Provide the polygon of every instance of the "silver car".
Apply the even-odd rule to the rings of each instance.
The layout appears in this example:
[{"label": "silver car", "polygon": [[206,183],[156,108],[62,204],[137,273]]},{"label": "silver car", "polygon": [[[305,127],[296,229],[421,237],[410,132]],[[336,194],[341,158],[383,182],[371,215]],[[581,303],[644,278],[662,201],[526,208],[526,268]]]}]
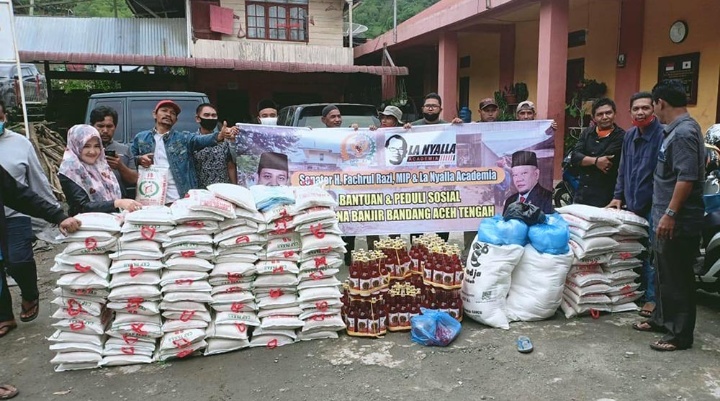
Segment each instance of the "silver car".
[{"label": "silver car", "polygon": [[[40,73],[34,64],[26,63],[21,63],[20,67],[26,102],[33,104],[46,104],[48,98],[46,77]],[[8,108],[16,107],[19,104],[20,94],[18,79],[17,65],[13,63],[0,63],[0,97]]]}]

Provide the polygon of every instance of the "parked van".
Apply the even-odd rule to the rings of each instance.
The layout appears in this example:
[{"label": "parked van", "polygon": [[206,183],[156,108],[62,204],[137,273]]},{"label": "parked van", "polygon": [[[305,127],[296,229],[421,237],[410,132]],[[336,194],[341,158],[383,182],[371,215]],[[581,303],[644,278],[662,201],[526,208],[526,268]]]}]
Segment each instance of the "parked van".
[{"label": "parked van", "polygon": [[153,128],[155,123],[152,114],[157,103],[161,100],[169,99],[175,101],[181,108],[174,130],[196,132],[199,124],[195,121],[196,108],[201,104],[210,102],[206,94],[197,92],[149,91],[142,92],[116,92],[91,95],[86,112],[85,123],[90,124],[90,114],[93,109],[100,106],[110,106],[118,112],[118,122],[114,137],[116,141],[130,145],[136,133]]}]

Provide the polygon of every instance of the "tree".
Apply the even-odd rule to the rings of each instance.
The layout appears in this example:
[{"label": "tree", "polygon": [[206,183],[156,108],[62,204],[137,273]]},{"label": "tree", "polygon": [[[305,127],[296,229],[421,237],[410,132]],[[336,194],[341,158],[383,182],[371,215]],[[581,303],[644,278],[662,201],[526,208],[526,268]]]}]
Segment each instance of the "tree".
[{"label": "tree", "polygon": [[[33,15],[60,16],[93,17],[114,17],[116,7],[117,9],[117,17],[124,18],[132,17],[133,15],[124,0],[35,0],[33,7]],[[13,0],[14,12],[18,15],[28,15],[30,10],[29,1],[25,0]]]},{"label": "tree", "polygon": [[[390,0],[365,0],[354,10],[353,17],[353,22],[367,26],[368,30],[365,35],[369,38],[374,38],[393,28],[393,2]],[[397,0],[397,23],[399,24],[415,15],[439,1],[440,0]]]}]

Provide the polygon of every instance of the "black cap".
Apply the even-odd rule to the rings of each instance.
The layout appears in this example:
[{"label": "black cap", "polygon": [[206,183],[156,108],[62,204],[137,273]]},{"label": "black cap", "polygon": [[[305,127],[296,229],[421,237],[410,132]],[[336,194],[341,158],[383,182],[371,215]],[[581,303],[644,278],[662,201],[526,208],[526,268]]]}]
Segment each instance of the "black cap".
[{"label": "black cap", "polygon": [[538,167],[537,161],[537,157],[535,152],[529,151],[518,151],[512,154],[512,167],[521,166],[531,166]]},{"label": "black cap", "polygon": [[263,168],[287,171],[289,170],[288,165],[288,159],[287,155],[279,153],[273,152],[266,152],[261,154],[260,159],[258,166],[258,175]]},{"label": "black cap", "polygon": [[322,115],[322,117],[327,117],[328,114],[334,110],[339,110],[337,106],[333,104],[329,104],[323,108],[321,113]]},{"label": "black cap", "polygon": [[258,113],[262,110],[270,108],[277,110],[278,108],[277,104],[272,100],[270,99],[263,99],[258,103],[257,108]]}]

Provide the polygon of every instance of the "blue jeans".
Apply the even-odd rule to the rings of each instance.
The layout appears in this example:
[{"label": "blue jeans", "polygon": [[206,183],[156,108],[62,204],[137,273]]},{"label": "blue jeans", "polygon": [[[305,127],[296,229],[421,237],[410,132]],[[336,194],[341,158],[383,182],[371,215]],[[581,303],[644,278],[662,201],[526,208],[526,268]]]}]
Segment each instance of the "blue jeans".
[{"label": "blue jeans", "polygon": [[655,233],[652,220],[651,211],[646,217],[649,223],[649,236],[647,245],[648,249],[643,260],[643,265],[641,275],[642,285],[646,291],[644,295],[645,302],[656,302],[656,290],[655,286],[656,278],[656,270],[652,259],[653,252],[651,248],[654,243]]}]

